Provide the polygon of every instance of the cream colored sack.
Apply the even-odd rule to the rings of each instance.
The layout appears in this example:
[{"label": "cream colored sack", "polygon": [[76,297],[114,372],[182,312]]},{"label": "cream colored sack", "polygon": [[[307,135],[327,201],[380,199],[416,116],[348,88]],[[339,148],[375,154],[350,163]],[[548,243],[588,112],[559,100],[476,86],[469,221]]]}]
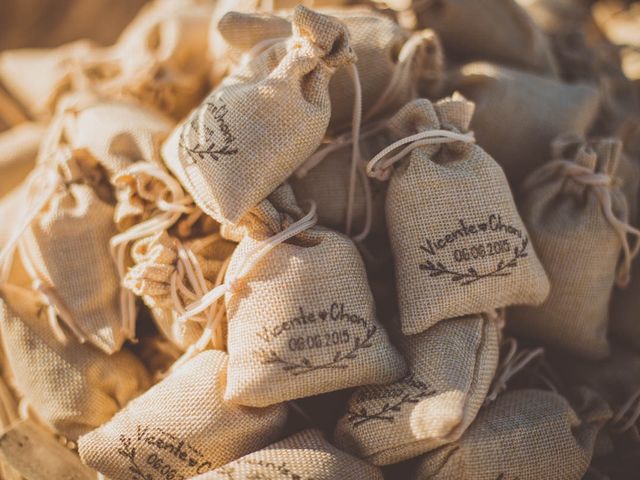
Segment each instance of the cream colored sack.
[{"label": "cream colored sack", "polygon": [[293,35],[270,48],[228,77],[181,126],[176,129],[164,146],[163,155],[165,162],[203,211],[219,221],[237,222],[248,210],[258,204],[282,182],[318,147],[324,136],[331,114],[328,83],[337,68],[355,61],[346,26],[338,20],[298,6],[293,15]]},{"label": "cream colored sack", "polygon": [[[411,33],[400,27],[388,17],[366,9],[356,8],[343,10],[327,9],[323,13],[336,16],[348,27],[351,45],[358,59],[356,65],[362,90],[363,118],[368,120],[394,111],[417,96],[418,85],[427,86],[430,93],[435,94],[441,82],[444,57],[438,37],[432,30],[425,30]],[[290,22],[279,16],[262,14],[229,12],[218,23],[219,34],[222,38],[218,43],[219,47],[228,51],[228,57],[235,58],[234,64],[243,64],[282,37],[289,37],[291,27]],[[331,115],[329,130],[333,132],[343,130],[351,125],[355,93],[354,82],[348,68],[340,68],[330,81]]]},{"label": "cream colored sack", "polygon": [[600,104],[600,95],[597,89],[585,83],[566,84],[553,79],[488,63],[472,63],[464,66],[449,77],[448,84],[451,91],[458,91],[475,103],[476,107],[470,128],[475,132],[477,141],[503,168],[513,188],[517,188],[525,176],[544,163],[550,154],[550,144],[555,137],[566,132],[585,134],[595,121]]},{"label": "cream colored sack", "polygon": [[5,354],[16,386],[38,416],[52,428],[69,439],[73,440],[104,423],[131,400],[149,387],[150,383],[148,374],[144,367],[130,352],[123,350],[108,356],[91,346],[79,344],[70,333],[62,343],[52,335],[47,316],[47,305],[40,300],[37,292],[10,285],[5,283],[0,289],[1,298],[0,305],[0,325]]},{"label": "cream colored sack", "polygon": [[83,462],[113,480],[128,480],[132,478],[190,478],[221,466],[271,443],[279,436],[287,416],[286,405],[277,405],[263,409],[248,408],[227,403],[222,398],[227,376],[227,355],[219,351],[207,351],[201,353],[133,401],[107,423],[79,439],[79,453]]},{"label": "cream colored sack", "polygon": [[530,175],[523,185],[523,200],[519,208],[530,232],[532,241],[550,278],[552,289],[547,301],[538,308],[515,308],[510,317],[509,327],[516,333],[586,358],[601,359],[609,354],[608,334],[610,298],[615,282],[627,282],[631,260],[637,249],[629,245],[628,235],[635,232],[636,238],[640,233],[629,227],[626,198],[615,180],[621,144],[612,138],[585,142],[578,138],[564,136],[555,141],[553,160]]},{"label": "cream colored sack", "polygon": [[[119,276],[109,250],[109,240],[116,232],[113,220],[114,207],[98,195],[82,172],[67,172],[60,175],[48,187],[54,186],[52,195],[41,191],[31,193],[29,208],[38,203],[44,193],[48,199],[43,208],[38,212],[20,240],[20,257],[35,285],[48,299],[62,320],[80,341],[88,341],[109,354],[120,349],[127,335],[122,316],[119,297],[120,291]],[[100,178],[100,172],[92,164],[88,169]],[[40,169],[32,173],[32,178],[45,173]],[[81,164],[71,161],[58,167]],[[105,184],[103,173],[100,183]]]},{"label": "cream colored sack", "polygon": [[304,430],[269,446],[239,459],[214,471],[198,476],[193,480],[229,480],[281,478],[285,479],[342,480],[383,480],[382,472],[377,468],[349,455],[336,448],[326,441],[319,430]]},{"label": "cream colored sack", "polygon": [[29,122],[24,122],[8,130],[0,132],[0,198],[4,196],[21,182],[34,167],[40,142],[44,134],[45,126],[40,124]]},{"label": "cream colored sack", "polygon": [[597,434],[612,414],[605,403],[589,390],[580,390],[575,410],[560,394],[539,390],[515,390],[503,394],[493,403],[482,410],[474,422],[460,440],[426,455],[419,461],[414,478],[418,480],[428,479],[441,480],[480,480],[513,479],[526,480],[555,479],[580,480],[589,466]]},{"label": "cream colored sack", "polygon": [[63,137],[71,149],[84,151],[94,158],[107,172],[111,183],[114,183],[115,177],[135,162],[142,161],[161,164],[160,149],[161,143],[170,132],[173,125],[171,119],[160,113],[132,101],[115,100],[93,97],[85,101],[78,100],[79,106],[73,106],[75,98],[68,100],[68,107],[62,107],[57,115],[63,117]]},{"label": "cream colored sack", "polygon": [[[339,233],[313,225],[312,213],[305,216],[295,202],[290,187],[284,184],[246,216],[236,234],[243,229],[245,234],[231,258],[225,281],[228,334],[229,365],[225,399],[244,405],[262,406],[360,385],[389,383],[402,377],[406,373],[405,362],[392,345],[376,317],[375,306],[362,260],[353,242]],[[286,233],[298,231],[296,235],[283,243],[271,244]]]},{"label": "cream colored sack", "polygon": [[[391,135],[397,141],[370,161],[368,169],[370,175],[380,177],[391,175],[386,202],[386,216],[395,264],[402,331],[406,335],[423,332],[442,320],[476,313],[516,304],[539,304],[546,298],[549,288],[548,280],[538,259],[516,208],[508,183],[500,166],[481,148],[473,143],[473,135],[468,129],[474,105],[458,95],[432,104],[428,100],[420,99],[406,105],[388,122]],[[392,157],[387,156],[407,143],[411,144]],[[400,161],[392,171],[390,166]]]},{"label": "cream colored sack", "polygon": [[415,12],[418,28],[431,28],[437,32],[442,39],[446,53],[457,60],[489,60],[504,64],[516,66],[554,76],[558,71],[549,40],[524,10],[513,0],[413,0],[411,8]]},{"label": "cream colored sack", "polygon": [[402,380],[391,385],[363,387],[357,390],[349,400],[346,415],[339,420],[334,436],[336,445],[376,465],[394,464],[417,456],[457,440],[472,422],[483,404],[496,370],[499,354],[499,328],[495,321],[481,316],[472,316],[443,321],[421,334],[403,337],[399,345],[410,366],[410,373]]}]

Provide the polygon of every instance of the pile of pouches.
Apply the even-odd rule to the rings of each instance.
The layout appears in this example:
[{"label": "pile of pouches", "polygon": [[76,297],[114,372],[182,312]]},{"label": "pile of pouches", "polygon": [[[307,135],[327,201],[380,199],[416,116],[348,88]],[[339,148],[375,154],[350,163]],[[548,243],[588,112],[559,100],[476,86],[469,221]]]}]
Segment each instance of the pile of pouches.
[{"label": "pile of pouches", "polygon": [[[52,49],[0,51],[0,111],[0,182],[0,428],[7,432],[28,421],[73,453],[69,466],[91,472],[87,478],[130,479],[481,479],[493,480],[623,478],[640,467],[640,219],[640,71],[638,61],[640,9],[608,1],[552,0],[420,0],[386,3],[191,0],[155,0],[144,7],[111,47],[80,40]],[[0,441],[1,479],[29,478],[18,460],[6,457]]]}]

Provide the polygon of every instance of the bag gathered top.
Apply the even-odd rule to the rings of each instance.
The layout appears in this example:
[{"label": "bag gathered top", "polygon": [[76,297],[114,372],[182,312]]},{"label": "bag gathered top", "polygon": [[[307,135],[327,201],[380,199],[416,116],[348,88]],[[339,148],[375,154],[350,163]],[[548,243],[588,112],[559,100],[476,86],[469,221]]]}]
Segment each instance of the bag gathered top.
[{"label": "bag gathered top", "polygon": [[202,210],[220,222],[238,222],[245,213],[260,202],[291,174],[320,144],[325,134],[331,114],[328,83],[337,68],[355,62],[355,57],[346,26],[338,20],[300,6],[293,12],[293,36],[274,45],[226,78],[170,137],[163,147],[164,161]]},{"label": "bag gathered top", "polygon": [[548,295],[549,283],[518,213],[506,178],[501,168],[487,153],[474,143],[473,133],[467,130],[473,111],[473,104],[456,95],[433,104],[425,99],[415,100],[404,107],[389,121],[389,129],[395,141],[372,159],[367,166],[368,175],[378,178],[390,178],[386,201],[386,217],[395,265],[402,332],[407,335],[423,332],[442,320],[491,310],[515,304],[540,304]]},{"label": "bag gathered top", "polygon": [[613,139],[597,139],[589,141],[568,134],[554,141],[554,155],[552,160],[531,174],[523,184],[523,200],[520,208],[535,247],[549,275],[552,288],[548,299],[538,307],[517,308],[512,311],[509,326],[512,331],[586,358],[601,359],[607,356],[610,350],[608,336],[610,298],[614,284],[628,284],[632,261],[640,248],[638,238],[640,231],[629,225],[626,199],[616,178],[621,143]]}]

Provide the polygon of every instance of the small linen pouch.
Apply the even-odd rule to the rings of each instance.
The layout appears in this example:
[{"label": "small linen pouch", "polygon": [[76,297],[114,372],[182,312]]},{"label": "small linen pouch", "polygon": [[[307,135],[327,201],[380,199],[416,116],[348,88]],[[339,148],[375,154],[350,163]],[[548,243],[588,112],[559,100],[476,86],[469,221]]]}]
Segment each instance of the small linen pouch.
[{"label": "small linen pouch", "polygon": [[526,175],[544,163],[550,154],[550,144],[558,135],[568,132],[585,135],[596,119],[600,105],[600,95],[597,89],[585,83],[566,84],[554,79],[489,63],[471,63],[450,74],[447,82],[449,91],[458,91],[475,103],[476,108],[471,123],[471,128],[475,133],[477,142],[501,165],[515,191]]},{"label": "small linen pouch", "polygon": [[611,412],[604,402],[591,391],[585,389],[579,391],[575,411],[565,398],[556,393],[540,390],[516,390],[507,392],[498,397],[495,402],[484,408],[463,436],[456,442],[427,454],[419,461],[414,479],[418,480],[429,479],[489,480],[504,479],[535,480],[550,478],[580,480],[589,466],[598,433],[611,416]]},{"label": "small linen pouch", "polygon": [[190,360],[132,402],[109,421],[95,430],[81,437],[78,444],[80,456],[83,462],[113,480],[127,480],[131,478],[157,478],[169,476],[186,479],[219,467],[271,443],[279,436],[287,415],[286,405],[276,405],[262,409],[242,407],[225,402],[222,397],[226,378],[227,354],[219,351],[205,351]]},{"label": "small linen pouch", "polygon": [[251,208],[258,204],[294,171],[320,144],[325,134],[331,114],[328,83],[337,68],[355,61],[346,26],[336,19],[298,6],[293,13],[293,35],[271,47],[226,78],[170,137],[163,147],[164,161],[203,211],[219,221],[236,222]]},{"label": "small linen pouch", "polygon": [[[532,241],[549,275],[552,287],[548,299],[538,308],[514,308],[510,316],[509,328],[516,333],[586,358],[601,359],[609,354],[608,330],[610,297],[616,281],[623,284],[628,281],[631,260],[637,253],[639,231],[628,225],[627,203],[616,177],[621,144],[615,139],[601,139],[588,142],[572,136],[562,136],[554,142],[554,159],[531,174],[523,185],[523,196],[520,210],[530,232]],[[636,244],[632,248],[627,237],[630,233],[636,236]]]},{"label": "small linen pouch", "polygon": [[404,337],[398,343],[410,366],[410,373],[400,381],[389,385],[364,387],[356,390],[349,401],[347,414],[339,420],[334,437],[337,446],[377,465],[395,464],[457,440],[474,419],[484,402],[496,370],[499,354],[499,328],[495,320],[480,315],[444,320],[423,333]]},{"label": "small linen pouch", "polygon": [[280,478],[284,479],[343,480],[383,480],[382,472],[376,467],[366,463],[336,448],[325,440],[321,432],[317,430],[304,430],[258,451],[252,453],[218,469],[194,478],[194,480],[228,480]]},{"label": "small linen pouch", "polygon": [[[531,244],[514,202],[508,183],[500,166],[481,148],[473,143],[473,134],[467,131],[473,111],[473,104],[456,95],[433,104],[425,99],[415,100],[401,109],[388,123],[392,138],[397,140],[371,160],[367,168],[370,176],[386,178],[394,162],[401,161],[392,171],[386,199],[386,215],[395,265],[402,332],[407,335],[423,332],[442,320],[491,310],[514,304],[539,304],[546,298],[549,288],[548,280]],[[386,156],[407,144],[403,150],[391,157]]]},{"label": "small linen pouch", "polygon": [[104,423],[131,400],[149,387],[150,381],[148,373],[136,357],[125,349],[108,356],[90,345],[80,343],[69,334],[63,342],[57,340],[51,333],[46,313],[46,304],[40,300],[37,292],[8,284],[0,286],[0,327],[5,354],[16,386],[40,419],[56,431],[72,440]]},{"label": "small linen pouch", "polygon": [[[234,235],[241,240],[231,258],[224,283],[202,298],[213,301],[224,294],[228,320],[228,341],[229,363],[225,399],[244,405],[262,406],[360,385],[389,383],[402,377],[406,372],[405,362],[392,345],[376,317],[375,307],[362,260],[353,242],[342,234],[320,227],[314,227],[314,212],[304,215],[296,203],[290,187],[284,184],[257,207],[252,210],[235,230],[223,228],[224,236]],[[187,309],[187,315],[197,313],[210,304],[204,300]]]}]

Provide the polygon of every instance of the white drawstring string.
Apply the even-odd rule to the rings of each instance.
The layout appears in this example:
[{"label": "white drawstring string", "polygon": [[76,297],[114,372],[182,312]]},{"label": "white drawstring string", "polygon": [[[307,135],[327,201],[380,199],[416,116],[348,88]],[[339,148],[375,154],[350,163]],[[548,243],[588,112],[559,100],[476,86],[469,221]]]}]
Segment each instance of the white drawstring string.
[{"label": "white drawstring string", "polygon": [[[127,271],[127,250],[131,242],[167,230],[175,224],[183,214],[192,212],[194,208],[188,205],[192,203],[191,198],[185,194],[181,186],[173,177],[156,165],[148,162],[140,161],[129,167],[123,175],[129,175],[146,174],[161,181],[168,190],[172,200],[171,202],[161,199],[155,202],[161,213],[145,221],[135,225],[123,232],[114,236],[110,239],[110,246],[112,257],[115,262],[122,283]],[[122,320],[122,330],[126,337],[135,340],[135,324],[136,312],[135,295],[121,284],[120,293],[120,304]]]},{"label": "white drawstring string", "polygon": [[538,348],[531,350],[522,350],[517,353],[517,341],[512,338],[508,338],[503,342],[509,345],[509,349],[507,353],[498,368],[491,389],[485,399],[485,405],[495,401],[499,394],[505,390],[509,381],[532,361],[536,358],[541,357],[544,353],[544,348]]},{"label": "white drawstring string", "polygon": [[617,432],[622,433],[632,428],[636,423],[640,417],[640,389],[637,389],[617,411],[610,421],[613,430]]},{"label": "white drawstring string", "polygon": [[360,132],[362,117],[362,89],[357,68],[354,64],[350,64],[350,74],[352,75],[354,86],[354,100],[352,126],[352,156],[350,168],[349,184],[345,225],[345,232],[347,236],[351,236],[351,231],[353,219],[353,212],[357,170],[361,161],[360,144]]},{"label": "white drawstring string", "polygon": [[253,269],[256,264],[274,248],[278,245],[314,226],[317,222],[316,205],[312,202],[310,212],[281,232],[258,243],[253,251],[248,254],[241,266],[238,273],[235,277],[226,279],[224,283],[214,288],[207,293],[200,299],[188,306],[185,313],[180,316],[178,320],[183,321],[188,318],[202,312],[228,292],[232,292],[237,290],[242,279]]},{"label": "white drawstring string", "polygon": [[[475,143],[475,138],[473,132],[464,133],[464,134],[446,130],[426,130],[401,139],[395,142],[384,149],[368,162],[366,170],[368,176],[382,180],[387,180],[390,174],[390,167],[415,149],[422,146],[457,142],[470,143]],[[388,158],[385,157],[399,148],[409,143],[409,145],[396,154]]]}]

